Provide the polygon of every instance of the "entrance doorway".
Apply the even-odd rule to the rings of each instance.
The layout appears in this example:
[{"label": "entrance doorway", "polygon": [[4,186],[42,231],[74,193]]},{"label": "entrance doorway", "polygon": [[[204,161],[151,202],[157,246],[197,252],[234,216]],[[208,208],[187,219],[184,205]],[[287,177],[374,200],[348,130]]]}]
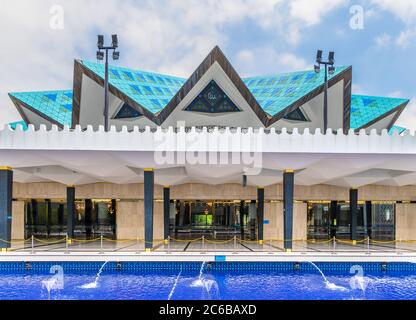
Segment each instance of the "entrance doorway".
[{"label": "entrance doorway", "polygon": [[[351,229],[350,208],[348,202],[340,202],[322,201],[320,202],[308,202],[307,222],[308,226],[308,239],[313,240],[328,240],[335,236],[339,239],[350,239],[351,235]],[[378,240],[395,240],[395,204],[392,202],[358,202],[357,229],[357,239],[365,239],[368,235],[371,239]]]},{"label": "entrance doorway", "polygon": [[[30,199],[25,202],[25,239],[30,238],[32,235],[37,238],[63,238],[67,233],[67,223],[68,217],[66,200],[62,199]],[[106,199],[101,200],[97,199],[91,200],[86,198],[85,200],[75,200],[75,238],[84,239],[89,239],[96,238],[102,235],[108,238],[115,238],[116,232],[116,200]]]},{"label": "entrance doorway", "polygon": [[256,240],[257,236],[257,206],[255,201],[178,201],[171,203],[171,220],[170,236],[175,239],[196,239],[203,236],[208,239],[227,240],[233,239],[235,236],[250,240]]}]

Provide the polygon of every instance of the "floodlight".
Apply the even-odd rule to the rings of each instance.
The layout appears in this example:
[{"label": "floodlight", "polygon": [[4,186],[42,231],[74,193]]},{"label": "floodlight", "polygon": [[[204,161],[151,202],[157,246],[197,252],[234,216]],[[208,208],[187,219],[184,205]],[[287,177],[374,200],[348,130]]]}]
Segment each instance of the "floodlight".
[{"label": "floodlight", "polygon": [[323,52],[322,50],[318,50],[317,53],[316,58],[316,62],[319,64],[322,60],[322,56]]},{"label": "floodlight", "polygon": [[117,48],[118,46],[118,37],[115,33],[113,36],[112,34],[112,46],[113,48]]},{"label": "floodlight", "polygon": [[104,36],[102,35],[98,35],[98,39],[97,44],[98,48],[100,48],[100,49],[104,47]]},{"label": "floodlight", "polygon": [[101,60],[100,61],[104,59],[104,53],[100,51],[97,51],[96,58],[97,56],[97,60]]},{"label": "floodlight", "polygon": [[329,53],[328,60],[329,64],[333,65],[335,61],[334,56],[335,55],[333,51],[330,51]]}]

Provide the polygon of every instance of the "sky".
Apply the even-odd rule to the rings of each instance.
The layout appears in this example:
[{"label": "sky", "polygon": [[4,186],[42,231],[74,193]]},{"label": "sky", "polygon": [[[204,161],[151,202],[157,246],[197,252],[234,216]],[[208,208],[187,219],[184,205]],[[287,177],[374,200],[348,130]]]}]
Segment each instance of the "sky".
[{"label": "sky", "polygon": [[412,100],[397,124],[416,130],[416,78],[411,70],[416,70],[416,0],[175,0],[1,0],[0,21],[0,38],[2,43],[0,53],[0,125],[21,119],[8,97],[8,92],[72,89],[74,59],[95,60],[97,34],[111,35],[116,32],[119,37],[121,57],[116,65],[186,77],[190,75],[214,46],[218,44],[241,76],[266,75],[314,68],[316,49],[334,50],[336,55],[336,65],[353,65],[353,93],[380,96],[407,98]]}]

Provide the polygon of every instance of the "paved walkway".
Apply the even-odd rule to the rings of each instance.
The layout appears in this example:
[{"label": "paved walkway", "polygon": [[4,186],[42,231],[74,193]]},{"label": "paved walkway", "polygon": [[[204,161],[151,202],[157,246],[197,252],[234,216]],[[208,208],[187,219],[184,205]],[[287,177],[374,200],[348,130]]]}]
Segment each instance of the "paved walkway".
[{"label": "paved walkway", "polygon": [[[50,244],[42,242],[35,241],[33,247],[30,241],[24,244],[13,244],[11,253],[65,253],[141,253],[145,252],[144,243],[139,241],[103,241],[85,242],[81,240],[67,245],[64,240],[59,242]],[[256,242],[244,241],[246,242],[235,241],[223,242],[193,241],[185,241],[183,240],[179,242],[171,241],[169,245],[161,242],[155,246],[153,252],[158,253],[213,253],[217,252],[228,253],[284,253],[283,243],[276,241],[266,241],[262,246]],[[376,244],[358,243],[356,246],[348,243],[314,243],[306,242],[295,242],[293,246],[293,253],[305,254],[322,253],[328,253],[332,254],[341,253],[378,253],[401,254],[407,253],[416,255],[416,243],[396,243]]]}]

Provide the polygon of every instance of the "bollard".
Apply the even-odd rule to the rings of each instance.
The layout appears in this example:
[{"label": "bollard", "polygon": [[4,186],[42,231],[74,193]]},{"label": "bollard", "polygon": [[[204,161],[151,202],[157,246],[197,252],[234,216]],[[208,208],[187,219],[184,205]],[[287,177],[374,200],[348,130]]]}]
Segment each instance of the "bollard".
[{"label": "bollard", "polygon": [[234,236],[234,253],[238,252],[237,251],[237,238],[238,237]]},{"label": "bollard", "polygon": [[172,237],[168,236],[168,254],[172,253],[171,252],[171,238]]},{"label": "bollard", "polygon": [[32,248],[31,253],[32,254],[34,254],[34,235],[32,235],[31,238],[31,250]]},{"label": "bollard", "polygon": [[69,254],[68,247],[68,241],[69,243],[68,235],[66,235],[65,248],[65,254]]},{"label": "bollard", "polygon": [[202,251],[205,252],[205,236],[202,236]]},{"label": "bollard", "polygon": [[100,254],[103,254],[104,253],[103,248],[103,236],[101,233],[100,242]]},{"label": "bollard", "polygon": [[139,242],[139,238],[137,236],[136,239],[136,247],[137,251],[136,249],[136,254],[140,254]]},{"label": "bollard", "polygon": [[370,237],[367,237],[367,255],[370,255]]},{"label": "bollard", "polygon": [[331,253],[336,254],[336,237],[333,237],[333,252]]}]

